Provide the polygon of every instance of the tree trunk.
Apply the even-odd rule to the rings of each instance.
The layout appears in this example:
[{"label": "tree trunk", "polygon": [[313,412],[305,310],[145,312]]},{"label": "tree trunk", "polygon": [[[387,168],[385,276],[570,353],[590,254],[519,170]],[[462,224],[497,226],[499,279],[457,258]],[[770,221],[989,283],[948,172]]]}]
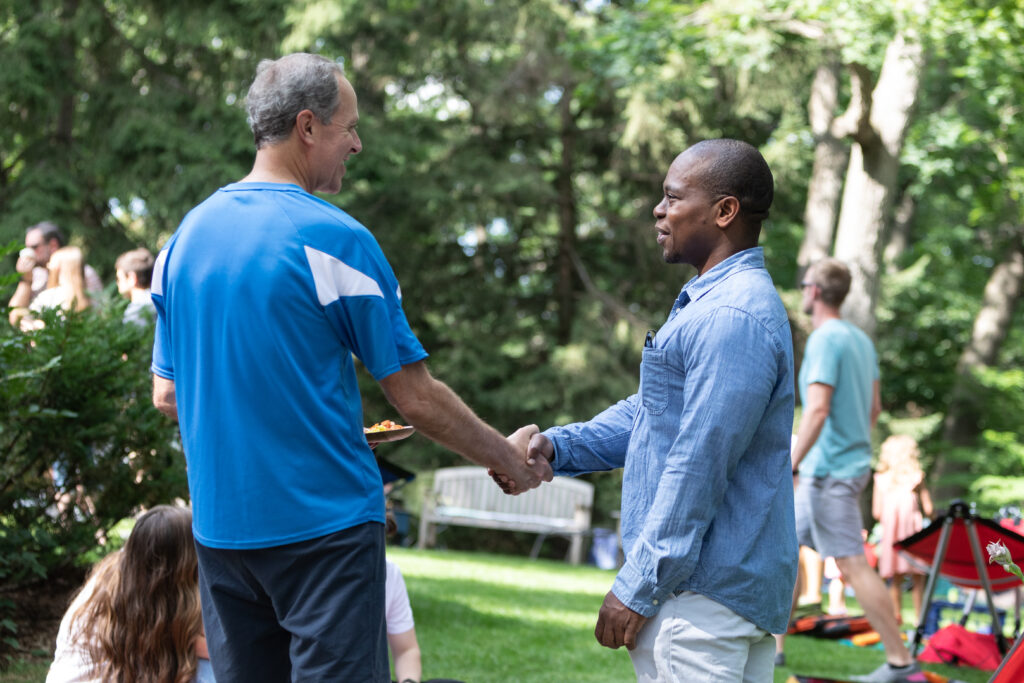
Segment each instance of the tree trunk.
[{"label": "tree trunk", "polygon": [[876,324],[875,311],[880,276],[881,240],[897,188],[899,160],[905,136],[918,95],[923,62],[923,53],[921,44],[900,32],[888,46],[877,84],[871,94],[870,103],[856,127],[843,196],[834,254],[850,267],[853,278],[850,291],[843,308],[844,316],[873,336]]},{"label": "tree trunk", "polygon": [[833,127],[839,96],[839,65],[837,61],[817,68],[812,85],[808,109],[810,125],[816,141],[813,166],[804,213],[805,235],[798,254],[798,283],[808,266],[830,254],[843,182],[843,173],[847,165],[849,154],[847,143],[835,134]]},{"label": "tree trunk", "polygon": [[561,124],[561,159],[556,181],[556,190],[558,198],[558,212],[559,232],[557,262],[558,266],[557,298],[559,309],[558,335],[557,342],[560,346],[570,343],[575,311],[575,271],[572,259],[575,252],[578,211],[574,190],[573,177],[575,161],[576,123],[571,111],[572,87],[566,84],[560,104]]},{"label": "tree trunk", "polygon": [[[994,268],[985,287],[982,304],[974,322],[971,339],[961,354],[957,366],[957,374],[944,426],[944,439],[954,447],[970,446],[975,444],[981,430],[980,419],[980,390],[976,378],[978,372],[983,368],[994,365],[1011,326],[1015,307],[1024,293],[1024,225],[1017,230],[1016,243],[1005,260]],[[964,493],[963,487],[950,475],[967,470],[968,463],[950,459],[937,461],[936,474],[941,484],[936,490],[936,498],[948,500]]]},{"label": "tree trunk", "polygon": [[884,248],[884,265],[887,270],[895,269],[900,259],[905,252],[910,242],[913,219],[916,208],[915,200],[909,191],[905,188],[894,213],[894,222]]}]

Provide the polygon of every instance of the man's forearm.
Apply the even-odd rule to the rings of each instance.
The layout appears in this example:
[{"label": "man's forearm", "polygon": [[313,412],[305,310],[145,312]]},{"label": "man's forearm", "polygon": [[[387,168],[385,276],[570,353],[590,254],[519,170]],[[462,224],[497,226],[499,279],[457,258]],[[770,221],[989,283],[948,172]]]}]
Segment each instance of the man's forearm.
[{"label": "man's forearm", "polygon": [[27,308],[31,302],[31,283],[23,279],[18,284],[14,294],[11,298],[8,305],[10,309],[9,321],[12,325],[17,326],[19,321],[27,312]]},{"label": "man's forearm", "polygon": [[527,463],[526,451],[529,435],[521,433],[519,441],[513,443],[483,421],[444,383],[432,377],[423,362],[419,361],[405,366],[401,370],[381,379],[380,384],[389,402],[399,411],[403,418],[428,438],[453,451],[470,461],[513,479],[515,491],[521,492],[537,486],[543,481],[551,481],[551,468],[547,462]]},{"label": "man's forearm", "polygon": [[827,416],[827,412],[816,411],[810,414],[804,414],[797,432],[797,442],[792,454],[793,470],[797,469],[803,459],[820,436]]},{"label": "man's forearm", "polygon": [[494,456],[507,447],[505,437],[484,422],[443,382],[430,377],[430,384],[420,389],[425,395],[405,399],[396,406],[406,420],[425,436],[469,460],[482,466],[501,469],[505,466],[504,460]]},{"label": "man's forearm", "polygon": [[155,407],[162,413],[176,422],[178,422],[178,416],[176,402],[176,395],[174,382],[154,374],[153,377],[153,402]]},{"label": "man's forearm", "polygon": [[28,307],[31,302],[32,294],[30,281],[23,278],[19,282],[14,293],[9,302],[9,308]]}]

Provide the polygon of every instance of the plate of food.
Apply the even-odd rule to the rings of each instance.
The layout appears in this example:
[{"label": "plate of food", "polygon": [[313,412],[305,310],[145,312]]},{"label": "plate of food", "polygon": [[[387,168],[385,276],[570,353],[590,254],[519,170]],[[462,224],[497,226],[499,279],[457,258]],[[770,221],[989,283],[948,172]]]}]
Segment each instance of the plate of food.
[{"label": "plate of food", "polygon": [[368,443],[372,444],[388,442],[400,440],[407,438],[415,432],[414,426],[405,426],[394,422],[390,420],[385,420],[368,427],[364,427],[364,434]]}]

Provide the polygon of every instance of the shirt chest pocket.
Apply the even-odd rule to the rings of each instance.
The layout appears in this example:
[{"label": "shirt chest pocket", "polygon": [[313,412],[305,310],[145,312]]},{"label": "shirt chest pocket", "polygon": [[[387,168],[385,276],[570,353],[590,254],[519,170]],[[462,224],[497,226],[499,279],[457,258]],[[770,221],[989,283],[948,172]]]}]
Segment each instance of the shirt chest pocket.
[{"label": "shirt chest pocket", "polygon": [[669,403],[671,387],[670,375],[672,370],[669,364],[666,350],[655,348],[643,348],[641,367],[640,396],[645,409],[652,415],[660,415],[665,411]]}]

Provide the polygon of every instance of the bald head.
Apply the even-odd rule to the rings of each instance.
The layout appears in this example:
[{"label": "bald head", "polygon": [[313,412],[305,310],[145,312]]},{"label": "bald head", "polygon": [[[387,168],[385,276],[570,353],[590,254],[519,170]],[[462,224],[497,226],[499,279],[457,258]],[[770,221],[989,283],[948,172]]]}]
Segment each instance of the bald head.
[{"label": "bald head", "polygon": [[692,163],[693,181],[715,199],[727,196],[735,197],[740,203],[740,217],[753,227],[759,228],[762,221],[767,220],[774,195],[774,180],[769,166],[757,149],[748,143],[732,139],[712,139],[699,142],[689,148],[680,155]]}]

